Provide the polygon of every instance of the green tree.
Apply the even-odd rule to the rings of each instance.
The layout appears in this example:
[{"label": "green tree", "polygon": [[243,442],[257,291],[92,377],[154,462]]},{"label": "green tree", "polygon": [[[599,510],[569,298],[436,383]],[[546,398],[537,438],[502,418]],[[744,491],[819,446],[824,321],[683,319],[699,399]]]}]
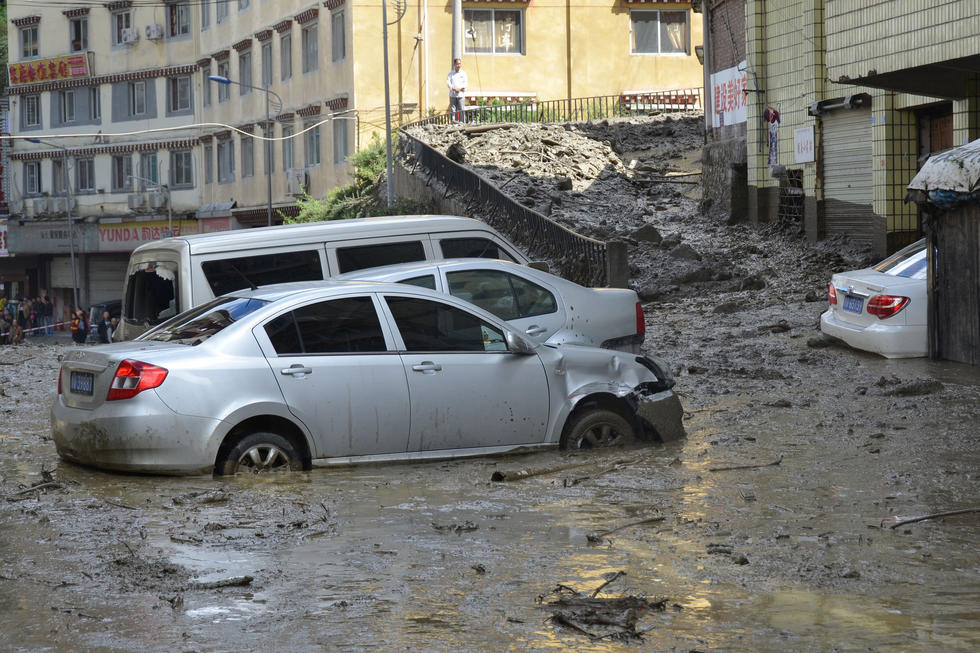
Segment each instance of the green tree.
[{"label": "green tree", "polygon": [[386,153],[385,146],[378,134],[374,133],[368,146],[350,155],[348,159],[353,168],[353,180],[349,184],[330,190],[322,200],[312,197],[304,192],[304,197],[298,200],[299,212],[297,216],[291,218],[280,213],[285,223],[300,223],[375,216],[407,214],[427,212],[428,207],[421,203],[399,199],[390,208],[378,195],[379,186],[386,167]]},{"label": "green tree", "polygon": [[8,81],[8,76],[6,72],[6,67],[8,60],[8,46],[6,26],[7,24],[7,11],[6,0],[0,1],[0,21],[4,25],[4,29],[0,34],[0,62],[4,67],[4,72],[0,77],[0,95],[5,94]]}]

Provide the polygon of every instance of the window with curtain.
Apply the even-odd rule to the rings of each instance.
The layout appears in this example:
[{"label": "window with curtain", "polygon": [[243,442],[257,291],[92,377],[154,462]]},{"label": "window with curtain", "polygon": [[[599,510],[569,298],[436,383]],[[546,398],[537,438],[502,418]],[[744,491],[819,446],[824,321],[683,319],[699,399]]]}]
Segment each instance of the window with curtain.
[{"label": "window with curtain", "polygon": [[688,15],[686,11],[667,11],[638,10],[630,12],[631,24],[631,54],[687,54],[689,50],[688,44],[689,40]]},{"label": "window with curtain", "polygon": [[475,54],[524,54],[523,12],[520,10],[482,9],[480,10],[464,10],[464,52]]}]

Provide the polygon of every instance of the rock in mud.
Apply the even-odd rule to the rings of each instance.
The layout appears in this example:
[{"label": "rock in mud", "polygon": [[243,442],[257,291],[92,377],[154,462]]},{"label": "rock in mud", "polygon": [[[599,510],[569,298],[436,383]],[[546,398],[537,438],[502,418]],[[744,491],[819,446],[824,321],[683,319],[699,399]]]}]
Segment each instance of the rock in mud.
[{"label": "rock in mud", "polygon": [[638,241],[647,242],[658,244],[663,240],[663,237],[657,229],[653,225],[647,224],[632,233],[632,238]]},{"label": "rock in mud", "polygon": [[702,260],[702,256],[692,247],[686,244],[680,244],[670,250],[670,256],[675,259],[684,260],[691,260],[698,261]]},{"label": "rock in mud", "polygon": [[901,384],[882,393],[886,396],[891,396],[906,397],[927,395],[942,391],[943,387],[942,383],[934,379],[917,379],[910,382]]}]

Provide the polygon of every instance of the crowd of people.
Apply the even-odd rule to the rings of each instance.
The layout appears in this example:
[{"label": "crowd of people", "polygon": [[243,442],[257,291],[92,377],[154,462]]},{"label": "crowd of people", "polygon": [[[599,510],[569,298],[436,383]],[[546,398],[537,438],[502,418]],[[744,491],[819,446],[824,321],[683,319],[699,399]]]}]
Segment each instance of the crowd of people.
[{"label": "crowd of people", "polygon": [[89,340],[89,335],[94,328],[100,343],[110,343],[118,321],[105,311],[93,326],[85,310],[80,307],[68,306],[67,316],[56,323],[54,317],[55,307],[46,294],[33,298],[26,297],[19,301],[0,297],[0,345],[15,345],[21,343],[26,336],[53,336],[55,329],[68,328],[75,343],[83,344]]}]

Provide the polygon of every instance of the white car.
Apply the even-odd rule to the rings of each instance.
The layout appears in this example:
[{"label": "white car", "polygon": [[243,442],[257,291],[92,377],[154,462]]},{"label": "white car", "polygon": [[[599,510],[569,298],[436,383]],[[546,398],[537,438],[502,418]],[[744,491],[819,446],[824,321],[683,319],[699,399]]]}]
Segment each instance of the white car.
[{"label": "white car", "polygon": [[821,315],[820,328],[824,334],[841,340],[852,347],[876,353],[889,358],[920,357],[927,355],[927,258],[926,243],[924,238],[899,251],[872,267],[833,275],[828,287],[829,309]]},{"label": "white car", "polygon": [[132,341],[70,350],[64,356],[51,413],[51,433],[58,452],[64,460],[113,470],[170,473],[213,472],[217,475],[276,469],[309,469],[314,460],[341,463],[448,458],[554,447],[587,448],[610,446],[652,436],[667,441],[683,437],[682,411],[667,364],[654,358],[571,344],[539,346],[487,312],[451,296],[403,284],[318,281],[271,286],[228,294],[174,317]]},{"label": "white car", "polygon": [[588,288],[549,273],[509,261],[474,258],[409,263],[359,270],[335,278],[405,283],[447,293],[476,305],[504,320],[536,342],[555,344],[570,342],[639,354],[645,337],[645,317],[636,293],[630,289],[608,288]]}]

